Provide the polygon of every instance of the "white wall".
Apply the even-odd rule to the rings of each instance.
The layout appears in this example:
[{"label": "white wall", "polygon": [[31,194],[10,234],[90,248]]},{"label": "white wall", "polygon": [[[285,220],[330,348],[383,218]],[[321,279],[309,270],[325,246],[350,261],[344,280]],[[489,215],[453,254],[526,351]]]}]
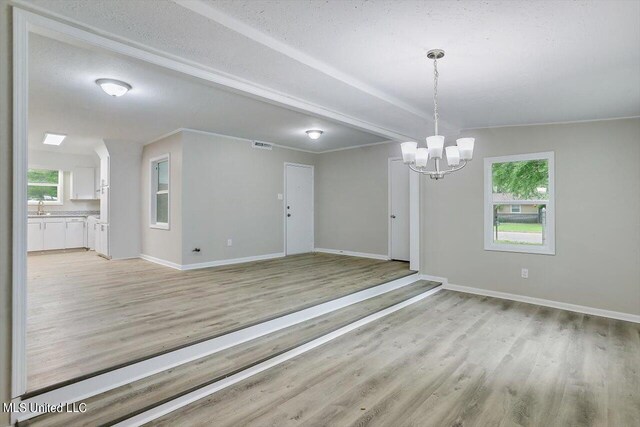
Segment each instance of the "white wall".
[{"label": "white wall", "polygon": [[[277,195],[284,194],[284,162],[314,164],[316,156],[309,153],[275,147],[271,151],[251,148],[250,141],[215,135],[185,131],[182,135],[183,141],[183,238],[182,263],[189,264],[282,253],[284,249],[284,239],[283,200],[278,200]],[[227,247],[227,239],[232,239],[234,245]],[[197,247],[201,249],[200,253],[191,252]]]},{"label": "white wall", "polygon": [[[28,152],[28,160],[29,168],[42,168],[63,170],[63,205],[45,205],[45,211],[82,211],[99,210],[99,201],[82,201],[70,199],[71,191],[71,171],[76,167],[90,167],[99,168],[99,159],[97,155],[85,155],[65,153],[58,153],[41,150],[34,150],[30,149]],[[28,209],[33,211],[37,210],[37,206],[31,204]]]},{"label": "white wall", "polygon": [[104,142],[109,154],[109,165],[110,169],[109,180],[110,187],[109,206],[109,238],[110,254],[113,259],[121,259],[139,257],[141,249],[141,204],[140,195],[137,190],[141,181],[141,170],[142,146],[128,141],[112,141],[106,140]]},{"label": "white wall", "polygon": [[[447,278],[454,284],[633,314],[640,314],[640,119],[617,120],[572,124],[529,126],[471,130],[462,134],[476,137],[476,149],[473,161],[463,170],[437,182],[424,180],[422,196],[423,227],[422,240],[422,272]],[[556,173],[556,256],[484,251],[483,246],[483,158],[487,157],[554,150]],[[529,279],[520,278],[521,268],[529,268]]]},{"label": "white wall", "polygon": [[371,254],[388,255],[388,158],[401,156],[399,143],[383,144],[319,154],[317,156],[315,204],[316,208],[316,248],[344,250]]},{"label": "white wall", "polygon": [[[141,229],[141,254],[167,261],[178,265],[182,265],[182,207],[183,203],[182,194],[183,189],[182,182],[183,161],[182,156],[183,147],[182,138],[182,133],[178,133],[151,144],[144,146],[140,163],[140,196],[139,203],[140,209],[139,214]],[[169,153],[170,155],[170,228],[166,230],[150,228],[150,159]],[[132,181],[131,188],[135,190],[135,185]]]}]

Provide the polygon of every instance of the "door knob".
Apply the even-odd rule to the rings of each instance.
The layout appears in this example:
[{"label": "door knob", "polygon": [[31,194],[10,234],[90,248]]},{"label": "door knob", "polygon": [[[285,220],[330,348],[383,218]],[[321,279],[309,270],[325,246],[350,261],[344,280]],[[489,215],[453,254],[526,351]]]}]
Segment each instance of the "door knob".
[{"label": "door knob", "polygon": [[394,219],[397,217],[395,215],[391,215],[391,218]]},{"label": "door knob", "polygon": [[289,213],[288,212],[287,217],[291,217],[291,214]]}]

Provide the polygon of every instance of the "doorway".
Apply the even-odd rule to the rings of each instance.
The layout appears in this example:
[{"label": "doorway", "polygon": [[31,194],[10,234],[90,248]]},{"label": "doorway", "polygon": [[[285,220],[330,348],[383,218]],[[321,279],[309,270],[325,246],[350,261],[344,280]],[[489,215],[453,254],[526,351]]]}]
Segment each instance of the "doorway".
[{"label": "doorway", "polygon": [[284,199],[285,231],[285,254],[289,255],[312,252],[314,249],[314,238],[313,173],[313,166],[307,165],[289,163],[285,163],[285,195]]},{"label": "doorway", "polygon": [[392,260],[410,261],[410,178],[409,169],[402,161],[402,159],[389,159],[389,235],[390,241],[389,243],[390,251],[389,255]]}]

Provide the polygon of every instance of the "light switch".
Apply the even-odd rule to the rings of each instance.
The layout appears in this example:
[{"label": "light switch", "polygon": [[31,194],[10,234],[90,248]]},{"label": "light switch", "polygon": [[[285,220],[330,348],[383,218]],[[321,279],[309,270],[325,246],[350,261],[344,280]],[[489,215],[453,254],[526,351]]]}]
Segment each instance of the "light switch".
[{"label": "light switch", "polygon": [[279,200],[283,200],[283,194],[279,193],[277,195],[277,199]]},{"label": "light switch", "polygon": [[227,242],[227,246],[230,247],[232,246],[232,239],[228,239]]}]

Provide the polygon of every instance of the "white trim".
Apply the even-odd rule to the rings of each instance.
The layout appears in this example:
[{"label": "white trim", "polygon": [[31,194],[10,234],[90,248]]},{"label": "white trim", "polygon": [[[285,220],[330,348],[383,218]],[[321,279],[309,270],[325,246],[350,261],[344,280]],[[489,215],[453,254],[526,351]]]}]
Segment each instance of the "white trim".
[{"label": "white trim", "polygon": [[[322,154],[367,147],[394,143],[398,143],[398,141],[392,140],[388,140],[360,145],[324,150],[311,150],[288,146],[261,139],[260,142],[265,142],[279,148],[314,154]],[[255,141],[252,139],[225,134],[209,131],[181,127],[154,138],[144,143],[143,145],[148,145],[169,137],[181,132],[189,132],[220,137],[238,140],[241,141],[251,142]]]},{"label": "white trim", "polygon": [[116,426],[140,426],[189,404],[233,385],[239,382],[314,349],[352,331],[422,300],[440,291],[443,287],[436,287],[402,302],[382,310],[320,337],[277,356],[209,385],[177,398],[116,424]]},{"label": "white trim", "polygon": [[[148,145],[159,141],[181,132],[189,132],[199,134],[214,136],[252,143],[256,139],[252,139],[213,132],[189,128],[178,128],[174,130],[161,135],[143,144],[144,145]],[[259,142],[264,142],[270,144],[275,147],[296,151],[314,154],[318,154],[323,152],[309,150],[277,144],[272,142],[261,139]]]},{"label": "white trim", "polygon": [[431,118],[427,112],[396,97],[367,84],[355,77],[336,68],[329,64],[319,60],[317,56],[310,55],[271,36],[257,29],[222,12],[211,5],[198,0],[172,0],[177,4],[219,24],[251,40],[319,72],[369,95],[425,120]]},{"label": "white trim", "polygon": [[268,254],[238,258],[217,260],[199,263],[187,264],[180,264],[145,254],[140,254],[139,258],[161,265],[182,271],[192,270],[206,268],[236,264],[257,261],[266,260],[285,257],[285,253],[273,253]]},{"label": "white trim", "polygon": [[13,169],[13,214],[12,297],[12,364],[11,397],[15,398],[20,396],[26,392],[27,369],[26,362],[26,332],[27,310],[26,306],[27,294],[27,210],[28,132],[28,33],[29,29],[27,19],[23,12],[14,7],[13,12]]},{"label": "white trim", "polygon": [[398,141],[392,140],[388,141],[385,141],[370,143],[354,146],[338,148],[314,152],[316,154],[322,154],[342,151],[354,149],[380,145],[392,143],[398,143]]},{"label": "white trim", "polygon": [[632,314],[567,303],[515,294],[478,288],[445,283],[442,288],[449,290],[485,296],[510,300],[570,311],[609,318],[619,320],[640,323],[640,315],[636,315]]},{"label": "white trim", "polygon": [[320,248],[315,248],[313,252],[350,256],[365,258],[375,259],[380,260],[384,260],[388,261],[390,259],[388,255],[376,254],[366,253],[351,251],[334,249]]},{"label": "white trim", "polygon": [[[522,154],[494,157],[488,157],[484,159],[484,220],[484,250],[523,253],[532,254],[555,255],[555,174],[554,151],[545,152]],[[529,160],[548,160],[548,166],[549,181],[547,191],[548,199],[540,202],[546,204],[546,239],[544,245],[511,244],[495,243],[493,239],[494,232],[493,221],[493,199],[492,176],[492,164],[497,163],[524,161]],[[535,203],[535,201],[525,201],[528,203],[519,203],[524,201],[518,201],[519,204]],[[512,204],[512,201],[505,201],[504,203],[500,202],[499,204]]]},{"label": "white trim", "polygon": [[301,163],[284,162],[284,166],[283,199],[283,228],[284,232],[283,251],[286,256],[287,254],[287,182],[287,166],[310,168],[311,170],[311,206],[312,234],[312,240],[311,244],[312,252],[315,245],[315,171],[314,165],[300,164]]},{"label": "white trim", "polygon": [[516,127],[537,126],[560,125],[574,124],[596,122],[605,121],[622,120],[635,119],[640,118],[640,116],[627,116],[623,117],[615,117],[595,119],[576,120],[570,121],[549,122],[533,123],[525,124],[501,125],[481,127],[467,128],[462,129],[459,131],[466,131],[486,129],[494,129]]},{"label": "white trim", "polygon": [[420,239],[421,235],[420,216],[420,179],[421,175],[416,172],[410,170],[409,174],[410,184],[410,266],[410,270],[415,271],[420,271]]},{"label": "white trim", "polygon": [[183,270],[182,265],[177,263],[175,263],[170,261],[155,257],[145,254],[140,254],[140,258],[147,261],[164,266],[172,268],[178,270]]},{"label": "white trim", "polygon": [[[191,61],[96,28],[21,0],[14,0],[14,3],[22,9],[14,8],[29,21],[29,31],[51,38],[64,41],[67,36],[94,46],[156,65],[214,83],[274,105],[283,106],[295,111],[309,113],[343,123],[355,128],[384,137],[397,140],[410,139],[410,137],[386,128],[313,103],[219,70]],[[27,10],[38,11],[36,13]]]},{"label": "white trim", "polygon": [[[224,350],[260,337],[363,301],[403,287],[416,282],[419,275],[415,274],[366,289],[277,318],[173,351],[114,370],[23,400],[28,405],[35,403],[44,403],[55,404],[76,402],[152,375]],[[17,414],[18,421],[23,421],[38,415],[37,411]]]},{"label": "white trim", "polygon": [[213,267],[229,265],[257,261],[281,258],[286,255],[282,252],[278,253],[274,253],[261,255],[230,259],[226,259],[214,261],[182,265],[180,270],[190,270]]}]

